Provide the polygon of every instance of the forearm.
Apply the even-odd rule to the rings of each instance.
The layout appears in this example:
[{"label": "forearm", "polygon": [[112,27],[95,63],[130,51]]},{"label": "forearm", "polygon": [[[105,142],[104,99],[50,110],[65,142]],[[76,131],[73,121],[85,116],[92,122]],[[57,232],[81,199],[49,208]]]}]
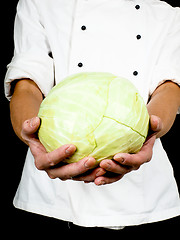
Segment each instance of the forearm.
[{"label": "forearm", "polygon": [[157,137],[161,137],[167,133],[173,124],[177,113],[178,108],[180,105],[180,88],[175,84],[169,81],[167,81],[156,89],[151,98],[147,106],[148,111],[150,116],[151,115],[155,115],[159,117],[162,121],[162,129],[157,135]]},{"label": "forearm", "polygon": [[18,81],[15,87],[13,95],[10,104],[10,112],[12,125],[17,136],[23,141],[24,141],[21,136],[22,125],[24,121],[33,117],[37,116],[39,109],[39,107],[43,99],[42,93],[41,92],[37,86],[33,81],[25,79],[26,80],[22,80]]}]

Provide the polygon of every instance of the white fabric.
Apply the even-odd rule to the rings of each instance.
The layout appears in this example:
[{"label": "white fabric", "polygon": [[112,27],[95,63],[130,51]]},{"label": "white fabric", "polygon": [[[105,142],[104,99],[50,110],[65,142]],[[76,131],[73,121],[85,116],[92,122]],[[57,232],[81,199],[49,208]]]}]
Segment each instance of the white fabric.
[{"label": "white fabric", "polygon": [[[7,98],[11,99],[11,82],[16,79],[29,78],[36,82],[45,97],[54,84],[59,82],[68,75],[84,71],[110,72],[129,79],[136,85],[145,102],[157,87],[163,82],[169,79],[180,85],[180,9],[172,7],[164,2],[157,0],[52,0],[19,0],[15,25],[15,50],[13,59],[9,65],[5,81],[5,90]],[[153,157],[150,163],[144,165],[137,171],[132,172],[123,177],[123,179],[113,184],[97,187],[93,183],[87,184],[70,180],[64,182],[58,179],[50,180],[45,172],[37,170],[34,165],[34,160],[30,152],[28,152],[21,181],[14,200],[14,205],[18,208],[72,222],[78,225],[91,227],[95,226],[110,227],[137,225],[166,219],[180,215],[180,200],[171,165],[159,139],[155,142]],[[52,51],[53,59],[48,55]],[[86,26],[85,31],[80,28]],[[83,66],[79,67],[80,62]]]}]

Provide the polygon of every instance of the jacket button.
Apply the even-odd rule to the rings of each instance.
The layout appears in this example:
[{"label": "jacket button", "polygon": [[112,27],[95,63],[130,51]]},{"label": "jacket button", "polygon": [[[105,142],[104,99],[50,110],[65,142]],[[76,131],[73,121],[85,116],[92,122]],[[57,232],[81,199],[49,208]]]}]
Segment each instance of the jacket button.
[{"label": "jacket button", "polygon": [[138,74],[137,70],[136,72],[135,70],[133,73],[134,76],[137,76]]},{"label": "jacket button", "polygon": [[80,63],[78,63],[78,67],[83,67],[83,65],[80,61]]},{"label": "jacket button", "polygon": [[139,40],[141,39],[141,35],[137,35],[136,37],[138,41]]},{"label": "jacket button", "polygon": [[138,11],[140,9],[140,5],[136,5],[135,7]]},{"label": "jacket button", "polygon": [[83,25],[81,28],[83,31],[86,30],[86,26]]}]

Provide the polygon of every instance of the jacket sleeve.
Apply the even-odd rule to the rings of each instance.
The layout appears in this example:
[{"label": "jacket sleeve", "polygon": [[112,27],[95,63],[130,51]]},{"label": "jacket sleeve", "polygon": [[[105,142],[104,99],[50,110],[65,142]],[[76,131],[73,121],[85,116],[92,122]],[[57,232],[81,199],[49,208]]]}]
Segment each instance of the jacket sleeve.
[{"label": "jacket sleeve", "polygon": [[[162,47],[156,66],[154,70],[149,95],[150,95],[154,92],[157,87],[161,85],[164,81],[170,80],[180,86],[180,10],[179,8],[175,8],[175,15],[171,27]],[[178,112],[179,114],[180,112],[180,107]]]},{"label": "jacket sleeve", "polygon": [[7,72],[5,78],[5,95],[10,101],[11,97],[11,85],[12,81],[19,79],[26,78],[32,79],[38,86],[44,95],[46,96],[49,91],[54,85],[54,68],[53,59],[48,55],[51,51],[48,41],[46,37],[46,32],[44,27],[41,22],[34,0],[20,0],[17,7],[17,12],[15,20],[14,33],[14,43],[15,47],[14,51],[14,55],[11,62],[7,67]]}]

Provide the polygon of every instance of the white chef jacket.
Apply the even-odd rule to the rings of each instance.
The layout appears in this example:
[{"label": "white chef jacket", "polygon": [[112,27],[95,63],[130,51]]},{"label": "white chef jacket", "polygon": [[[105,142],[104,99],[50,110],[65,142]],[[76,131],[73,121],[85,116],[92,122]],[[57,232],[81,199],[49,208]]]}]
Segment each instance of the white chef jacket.
[{"label": "white chef jacket", "polygon": [[[68,75],[81,72],[109,72],[127,78],[135,84],[146,103],[153,92],[162,82],[169,79],[180,85],[180,9],[171,7],[167,3],[157,0],[44,0],[20,0],[18,4],[14,35],[15,46],[14,57],[9,65],[5,80],[5,90],[7,98],[11,98],[11,82],[16,79],[29,78],[36,82],[45,97],[52,87]],[[44,215],[72,222],[78,225],[89,227],[98,226],[128,226],[159,221],[180,215],[180,199],[173,173],[173,169],[163,148],[160,139],[157,139],[154,146],[152,159],[149,163],[142,165],[140,169],[127,174],[119,181],[109,185],[97,186],[93,183],[87,184],[70,180],[64,181],[57,179],[53,180],[49,178],[45,172],[36,169],[31,151],[28,152],[20,183],[14,199],[14,205],[18,208]]]}]

